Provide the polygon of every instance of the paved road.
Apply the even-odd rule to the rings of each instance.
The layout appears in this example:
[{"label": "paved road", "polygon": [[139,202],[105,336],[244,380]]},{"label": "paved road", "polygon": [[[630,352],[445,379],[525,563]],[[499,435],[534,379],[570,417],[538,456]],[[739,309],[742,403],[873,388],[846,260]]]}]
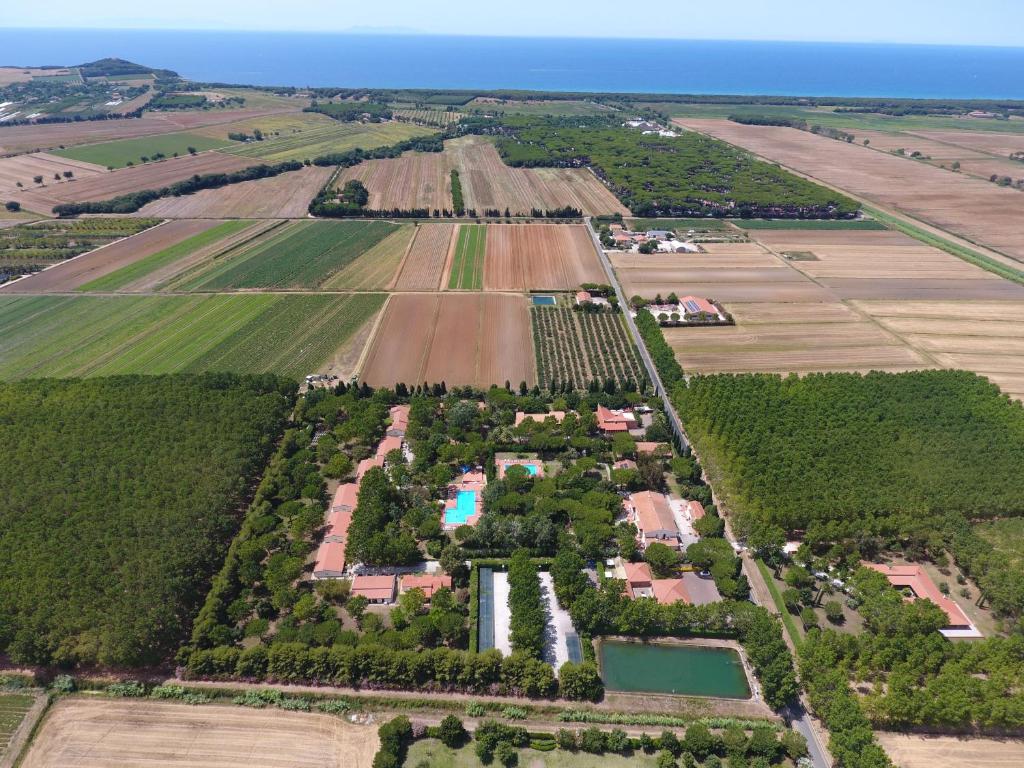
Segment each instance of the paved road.
[{"label": "paved road", "polygon": [[[610,262],[594,230],[589,217],[585,221],[593,244],[609,281],[615,291],[634,342],[638,348],[643,362],[657,394],[661,396],[669,423],[682,447],[689,447],[690,443],[680,420],[635,324],[628,310],[628,302]],[[802,701],[779,713],[791,723],[793,728],[807,739],[809,752],[815,768],[831,768],[832,762]],[[752,595],[756,604],[758,594],[770,594],[755,564],[745,557],[742,561],[748,580],[753,586]],[[726,535],[731,544],[737,544],[730,528],[727,524]],[[764,607],[774,613],[774,604],[770,601]],[[788,640],[784,629],[783,636]]]}]

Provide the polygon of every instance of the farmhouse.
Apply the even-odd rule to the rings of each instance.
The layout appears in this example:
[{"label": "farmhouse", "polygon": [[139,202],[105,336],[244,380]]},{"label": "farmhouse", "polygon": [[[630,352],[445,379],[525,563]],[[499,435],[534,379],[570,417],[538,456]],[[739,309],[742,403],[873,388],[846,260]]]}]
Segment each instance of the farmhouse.
[{"label": "farmhouse", "polygon": [[654,579],[648,564],[644,563],[623,563],[622,568],[625,574],[626,592],[633,599],[645,597],[654,599],[660,604],[666,605],[681,602],[688,603],[692,602],[683,580],[678,578],[662,579]]},{"label": "farmhouse", "polygon": [[410,409],[410,405],[395,405],[390,410],[391,423],[385,434],[390,437],[404,438],[408,425]]},{"label": "farmhouse", "polygon": [[950,624],[940,632],[947,637],[981,637],[981,633],[974,627],[961,608],[949,597],[943,594],[931,578],[920,565],[892,565],[863,562],[862,565],[883,574],[893,586],[902,591],[909,590],[910,594],[906,600],[926,599],[931,601],[945,612]]},{"label": "farmhouse", "polygon": [[[651,303],[642,307],[660,322],[670,321],[675,322],[723,322],[727,319],[722,311],[707,299],[694,296],[684,296],[679,299],[677,303]],[[633,317],[638,313],[632,312]]]},{"label": "farmhouse", "polygon": [[527,413],[520,411],[516,411],[514,425],[518,427],[525,421],[531,421],[539,423],[543,423],[547,418],[553,418],[560,424],[565,418],[566,412],[562,411],[553,411],[546,413]]},{"label": "farmhouse", "polygon": [[655,540],[677,548],[680,537],[680,533],[668,499],[664,494],[648,491],[630,494],[624,502],[627,518],[638,528],[638,541],[644,549]]},{"label": "farmhouse", "polygon": [[687,500],[684,505],[684,512],[690,521],[691,523],[703,518],[705,515],[705,511],[703,506],[699,501],[693,500]]},{"label": "farmhouse", "polygon": [[422,591],[428,604],[438,589],[444,588],[451,589],[452,585],[452,580],[450,576],[446,575],[416,574],[408,574],[401,577],[399,583],[399,593],[402,594],[412,589],[417,588]]},{"label": "farmhouse", "polygon": [[622,432],[627,432],[638,427],[638,422],[634,413],[629,409],[617,410],[609,409],[599,404],[597,410],[598,428],[603,432],[609,433]]},{"label": "farmhouse", "polygon": [[386,604],[394,601],[396,588],[396,577],[393,573],[389,575],[357,575],[353,578],[350,595],[355,596],[362,595],[372,604]]},{"label": "farmhouse", "polygon": [[592,304],[609,308],[610,304],[606,298],[599,296],[595,296],[589,292],[581,290],[575,294],[575,301],[577,305]]}]

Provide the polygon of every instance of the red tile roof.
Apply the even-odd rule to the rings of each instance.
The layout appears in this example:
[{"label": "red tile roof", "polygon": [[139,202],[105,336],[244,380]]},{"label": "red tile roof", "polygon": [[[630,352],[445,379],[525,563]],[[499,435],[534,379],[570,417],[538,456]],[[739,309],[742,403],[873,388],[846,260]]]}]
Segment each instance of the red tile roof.
[{"label": "red tile roof", "polygon": [[631,411],[625,410],[611,410],[603,406],[598,405],[596,413],[599,429],[608,432],[617,432],[626,431],[636,427],[637,423],[635,416]]},{"label": "red tile roof", "polygon": [[400,591],[403,592],[416,588],[421,589],[428,600],[429,600],[438,589],[443,588],[451,589],[452,585],[452,580],[450,576],[446,575],[412,574],[401,576],[400,583]]},{"label": "red tile roof", "polygon": [[635,444],[638,454],[653,454],[661,456],[666,455],[671,456],[671,447],[665,443],[639,441]]},{"label": "red tile roof", "polygon": [[313,573],[316,578],[323,578],[340,577],[344,571],[346,563],[345,558],[345,542],[325,540],[319,547],[316,555]]},{"label": "red tile roof", "polygon": [[353,511],[349,509],[338,509],[333,511],[328,515],[327,522],[327,529],[325,535],[325,540],[331,540],[345,542],[347,539],[347,533],[352,520]]},{"label": "red tile roof", "polygon": [[680,602],[691,603],[692,601],[682,579],[657,579],[652,582],[652,586],[655,598],[660,604],[666,605]]},{"label": "red tile roof", "polygon": [[357,503],[359,486],[357,483],[345,483],[338,486],[332,501],[331,506],[331,510],[342,508],[354,509]]},{"label": "red tile roof", "polygon": [[564,419],[567,412],[561,411],[552,411],[548,413],[527,413],[519,411],[515,416],[515,426],[519,426],[523,422],[528,420],[540,423],[542,423],[548,418],[553,417],[560,424]]},{"label": "red tile roof", "polygon": [[404,434],[408,426],[408,422],[410,410],[410,405],[395,405],[390,410],[391,424],[387,431],[392,432],[396,432]]},{"label": "red tile roof", "polygon": [[387,436],[383,438],[378,447],[375,457],[383,462],[387,455],[393,450],[401,450],[403,442],[402,438],[397,436]]},{"label": "red tile roof", "polygon": [[357,575],[353,578],[350,595],[362,595],[371,600],[390,600],[394,598],[396,579],[394,575]]},{"label": "red tile roof", "polygon": [[703,506],[699,501],[691,500],[686,502],[686,510],[690,520],[695,521],[705,517],[705,511]]},{"label": "red tile roof", "polygon": [[718,315],[718,310],[706,299],[693,296],[685,296],[680,298],[679,303],[686,314],[695,314],[699,312],[703,312],[713,315]]},{"label": "red tile roof", "polygon": [[942,594],[934,582],[920,565],[889,565],[864,562],[862,564],[884,575],[895,588],[909,588],[913,593],[914,597],[909,599],[929,599],[945,612],[949,620],[949,627],[968,627],[971,623],[960,607],[950,598]]},{"label": "red tile roof", "polygon": [[629,502],[632,508],[633,521],[641,533],[652,533],[662,531],[678,534],[678,528],[667,497],[660,493],[648,491],[644,491],[629,495]]},{"label": "red tile roof", "polygon": [[642,562],[638,563],[624,562],[623,567],[626,577],[627,586],[631,589],[641,587],[650,587],[653,580],[653,576],[648,564]]},{"label": "red tile roof", "polygon": [[356,474],[357,480],[361,480],[366,473],[370,469],[374,467],[383,467],[383,458],[373,457],[360,461],[358,465]]}]

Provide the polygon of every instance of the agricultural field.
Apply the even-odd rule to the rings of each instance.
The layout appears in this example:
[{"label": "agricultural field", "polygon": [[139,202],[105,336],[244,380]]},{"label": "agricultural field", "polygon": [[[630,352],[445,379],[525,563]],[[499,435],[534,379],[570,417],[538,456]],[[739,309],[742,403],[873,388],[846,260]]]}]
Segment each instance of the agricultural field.
[{"label": "agricultural field", "polygon": [[0,758],[4,758],[15,733],[36,700],[35,696],[27,694],[8,693],[0,692]]},{"label": "agricultural field", "polygon": [[489,290],[529,291],[534,289],[547,290],[562,290],[577,289],[583,282],[602,283],[606,278],[588,231],[584,226],[555,224],[494,224],[487,227],[486,260],[484,274],[484,289]]},{"label": "agricultural field", "polygon": [[[40,293],[69,291],[165,249],[213,226],[216,222],[179,221],[155,226],[159,220],[138,218],[132,219],[93,218],[93,219],[47,221],[27,226],[0,230],[0,243],[10,237],[19,238],[30,232],[34,237],[31,242],[46,241],[49,247],[32,249],[42,257],[48,257],[54,262],[76,257],[57,266],[0,288],[3,293]],[[19,248],[9,252],[13,254],[28,250]]]},{"label": "agricultural field", "polygon": [[312,166],[272,177],[243,182],[216,189],[207,189],[183,196],[162,198],[147,204],[135,215],[167,218],[242,218],[257,219],[280,218],[305,218],[308,214],[309,203],[323,187],[335,169],[331,167]]},{"label": "agricultural field", "polygon": [[466,111],[478,111],[485,114],[570,116],[607,114],[617,111],[615,108],[595,102],[579,100],[501,100],[487,97],[479,97],[465,104]]},{"label": "agricultural field", "polygon": [[849,144],[791,128],[742,125],[725,120],[682,119],[675,121],[686,127],[729,142],[796,171],[869,201],[892,208],[926,223],[1002,253],[1019,262],[1024,262],[1024,234],[1019,225],[1021,205],[1020,192],[962,174],[958,174],[854,144]]},{"label": "agricultural field", "polygon": [[478,290],[483,287],[484,269],[487,240],[487,228],[483,225],[467,225],[458,226],[458,236],[452,260],[448,284],[448,289],[459,289]]},{"label": "agricultural field", "polygon": [[409,109],[397,108],[392,110],[393,115],[396,120],[402,120],[416,123],[442,127],[458,122],[463,117],[463,113],[436,109],[421,109],[415,108]]},{"label": "agricultural field", "polygon": [[[145,256],[112,272],[81,285],[77,290],[97,292],[121,291],[158,271],[162,271],[200,250],[206,249],[251,227],[253,222],[236,220],[218,223],[209,221],[209,227],[167,248]],[[177,231],[183,229],[182,225],[190,224],[198,227],[200,223],[182,222],[168,222],[165,228]]]},{"label": "agricultural field", "polygon": [[153,701],[69,699],[58,702],[47,716],[22,764],[23,768],[59,768],[72,764],[81,768],[108,768],[115,765],[158,765],[179,768],[232,768],[251,763],[256,755],[260,764],[284,768],[322,768],[326,766],[369,768],[379,744],[375,726],[355,725],[330,715],[214,705],[199,706]]},{"label": "agricultural field", "polygon": [[34,153],[12,157],[0,158],[0,194],[15,193],[20,189],[36,187],[35,176],[42,176],[46,184],[55,183],[54,175],[69,182],[62,174],[71,173],[74,180],[105,173],[105,168],[90,163],[70,160],[47,153]]},{"label": "agricultural field", "polygon": [[374,290],[389,289],[393,287],[398,269],[409,250],[417,230],[412,224],[403,224],[348,264],[323,283],[322,288],[326,290]]},{"label": "agricultural field", "polygon": [[397,229],[397,225],[382,221],[302,221],[290,223],[274,231],[268,236],[249,243],[214,263],[180,286],[183,290],[216,291],[261,288],[298,289],[319,287],[339,270],[345,267]]},{"label": "agricultural field", "polygon": [[934,768],[938,766],[957,766],[961,768],[1010,768],[1024,764],[1024,740],[1011,738],[984,738],[906,734],[887,732],[876,732],[875,736],[893,762],[903,768]]},{"label": "agricultural field", "polygon": [[254,164],[249,160],[215,152],[207,152],[193,156],[189,155],[117,170],[70,182],[55,183],[24,191],[10,197],[22,203],[27,209],[49,214],[53,207],[62,203],[106,200],[114,197],[147,189],[158,189],[197,174],[226,173],[240,170]]},{"label": "agricultural field", "polygon": [[416,227],[416,235],[396,282],[395,290],[424,291],[437,290],[441,287],[452,239],[457,226],[450,224],[423,224]]},{"label": "agricultural field", "polygon": [[466,136],[446,143],[445,155],[451,155],[451,161],[459,172],[467,209],[475,209],[481,216],[486,209],[507,210],[513,215],[529,215],[532,209],[555,209],[569,206],[579,209],[586,215],[598,215],[618,213],[628,216],[628,211],[593,173],[585,169],[573,168],[514,168],[506,165],[499,155],[493,142],[481,136]]},{"label": "agricultural field", "polygon": [[455,294],[436,293],[432,294],[395,294],[391,296],[370,346],[359,378],[373,386],[391,386],[397,383],[445,382],[449,385],[472,385],[484,388],[507,381],[536,383],[527,300],[521,296],[475,293]]},{"label": "agricultural field", "polygon": [[614,313],[590,313],[578,312],[563,306],[550,307],[534,306],[531,310],[531,315],[538,384],[546,388],[555,383],[571,382],[576,387],[582,387],[596,380],[603,384],[608,380],[614,380],[620,386],[629,382],[636,385],[647,380],[637,351],[626,331],[620,314]]},{"label": "agricultural field", "polygon": [[433,153],[408,152],[397,158],[369,160],[344,170],[339,175],[337,182],[339,188],[352,179],[362,181],[369,193],[368,209],[410,209],[449,210],[453,207],[450,178],[453,162],[449,153]]},{"label": "agricultural field", "polygon": [[268,140],[286,137],[326,125],[329,119],[320,114],[298,111],[297,110],[232,121],[196,128],[194,132],[208,138],[229,141],[233,144],[238,143],[228,138],[230,134],[243,134],[254,137],[257,130]]},{"label": "agricultural field", "polygon": [[233,141],[225,151],[238,156],[254,158],[270,163],[286,161],[312,159],[320,155],[347,151],[355,148],[370,149],[393,144],[418,136],[428,135],[431,130],[413,124],[396,122],[378,123],[343,123],[323,117],[318,125],[258,141],[241,143]]},{"label": "agricultural field", "polygon": [[190,154],[190,149],[200,152],[224,147],[228,142],[209,138],[196,134],[186,133],[171,133],[95,144],[79,145],[69,148],[52,150],[51,154],[81,162],[89,163],[109,169],[120,168],[130,164],[139,164],[168,157]]},{"label": "agricultural field", "polygon": [[226,371],[245,373],[274,373],[296,379],[316,370],[382,307],[383,294],[311,295],[252,294],[207,296],[122,296],[116,297],[0,296],[0,380],[33,377],[100,376],[133,373],[153,374],[179,372]]}]

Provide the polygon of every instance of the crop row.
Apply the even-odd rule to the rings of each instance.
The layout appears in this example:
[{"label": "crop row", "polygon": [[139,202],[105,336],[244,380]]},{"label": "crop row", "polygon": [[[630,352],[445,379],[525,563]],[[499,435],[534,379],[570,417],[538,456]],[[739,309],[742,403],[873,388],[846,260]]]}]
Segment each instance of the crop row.
[{"label": "crop row", "polygon": [[541,386],[549,386],[553,383],[571,382],[579,388],[596,379],[602,382],[610,379],[621,385],[627,382],[638,384],[646,380],[637,352],[628,338],[618,316],[611,313],[578,313],[564,307],[533,307],[531,313],[538,379]]}]

